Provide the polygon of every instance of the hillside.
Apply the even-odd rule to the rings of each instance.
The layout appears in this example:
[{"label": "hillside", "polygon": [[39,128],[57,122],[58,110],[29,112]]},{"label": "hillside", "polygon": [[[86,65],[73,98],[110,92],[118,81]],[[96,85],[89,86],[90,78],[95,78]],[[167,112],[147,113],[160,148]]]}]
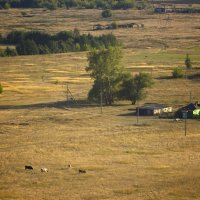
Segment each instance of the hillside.
[{"label": "hillside", "polygon": [[[132,105],[127,101],[118,101],[110,106],[103,106],[102,111],[99,104],[87,101],[87,95],[93,83],[85,69],[88,64],[87,57],[88,50],[83,52],[75,52],[8,57],[0,57],[0,64],[1,68],[0,81],[3,87],[3,91],[0,95],[0,200],[12,199],[23,200],[31,199],[40,200],[69,200],[152,200],[156,199],[171,200],[200,200],[200,189],[199,185],[200,177],[199,167],[200,147],[200,119],[192,119],[176,121],[170,118],[161,119],[157,116],[137,116],[135,112],[137,105]],[[101,17],[101,10],[97,9],[67,9],[48,10],[40,8],[33,9],[16,9],[0,10],[0,32],[4,37],[13,30],[28,31],[40,31],[53,35],[61,31],[70,31],[76,28],[83,34],[91,33],[94,37],[112,33],[119,40],[123,42],[123,54],[122,65],[134,75],[143,72],[150,73],[156,83],[149,89],[145,100],[139,101],[139,105],[146,103],[159,103],[172,106],[174,111],[190,102],[200,101],[200,80],[194,76],[200,72],[200,42],[199,14],[179,14],[175,13],[163,14],[157,14],[142,10],[114,10],[111,18],[106,19]],[[107,25],[113,22],[122,24],[135,23],[145,25],[141,28],[118,28],[114,30],[93,30],[93,26],[97,24]],[[187,75],[180,79],[172,79],[172,71],[176,66],[181,66]],[[184,62],[187,53],[191,58],[193,69],[185,71]],[[34,170],[25,170],[25,165],[32,166]],[[41,172],[41,168],[48,168],[48,173]],[[1,45],[0,49],[5,49],[6,45]],[[85,169],[86,173],[78,172]],[[15,48],[11,44],[9,48]]]}]

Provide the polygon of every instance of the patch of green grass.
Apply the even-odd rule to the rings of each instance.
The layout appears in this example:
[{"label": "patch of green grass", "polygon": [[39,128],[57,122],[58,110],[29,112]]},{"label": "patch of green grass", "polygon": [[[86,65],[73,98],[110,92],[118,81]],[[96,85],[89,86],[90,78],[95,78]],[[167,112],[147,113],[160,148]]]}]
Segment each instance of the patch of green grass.
[{"label": "patch of green grass", "polygon": [[[145,63],[151,65],[160,64],[164,64],[164,65],[168,64],[169,65],[182,62],[184,66],[184,62],[186,54],[184,53],[168,52],[164,52],[152,53],[147,51],[145,52],[139,52],[135,54],[131,54],[131,57],[130,54],[127,56],[125,54],[125,57],[126,61],[130,62],[139,63]],[[190,55],[191,60],[194,62],[200,61],[199,55],[197,54],[192,54],[194,55]]]}]

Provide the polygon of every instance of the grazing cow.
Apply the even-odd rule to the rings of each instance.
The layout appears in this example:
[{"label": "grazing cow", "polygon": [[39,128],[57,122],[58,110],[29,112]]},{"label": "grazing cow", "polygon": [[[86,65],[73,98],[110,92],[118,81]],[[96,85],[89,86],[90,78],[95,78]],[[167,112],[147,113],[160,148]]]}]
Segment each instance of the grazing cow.
[{"label": "grazing cow", "polygon": [[25,170],[33,170],[33,167],[29,165],[25,165]]},{"label": "grazing cow", "polygon": [[86,173],[86,170],[79,169],[79,173]]},{"label": "grazing cow", "polygon": [[48,169],[46,168],[41,168],[41,172],[48,172]]},{"label": "grazing cow", "polygon": [[177,119],[174,119],[174,121],[179,122],[183,121],[179,118],[175,118]]},{"label": "grazing cow", "polygon": [[68,167],[69,169],[72,168],[71,164],[69,164]]}]

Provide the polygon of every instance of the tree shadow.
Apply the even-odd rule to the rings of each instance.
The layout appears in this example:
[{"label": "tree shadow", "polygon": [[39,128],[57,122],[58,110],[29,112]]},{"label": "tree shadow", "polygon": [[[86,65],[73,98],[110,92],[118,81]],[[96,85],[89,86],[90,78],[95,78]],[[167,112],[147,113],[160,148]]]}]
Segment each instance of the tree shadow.
[{"label": "tree shadow", "polygon": [[161,80],[165,80],[164,79],[166,80],[175,79],[171,76],[161,76],[155,79]]},{"label": "tree shadow", "polygon": [[75,108],[92,107],[99,107],[99,104],[95,104],[90,102],[86,100],[79,100],[73,101],[69,100],[71,101],[59,101],[55,102],[39,103],[35,104],[17,105],[0,105],[0,110],[13,109],[32,109],[45,108],[49,108],[66,109],[64,110],[71,108]]},{"label": "tree shadow", "polygon": [[125,113],[117,115],[118,116],[137,116],[136,109],[132,109],[135,111],[131,112]]}]

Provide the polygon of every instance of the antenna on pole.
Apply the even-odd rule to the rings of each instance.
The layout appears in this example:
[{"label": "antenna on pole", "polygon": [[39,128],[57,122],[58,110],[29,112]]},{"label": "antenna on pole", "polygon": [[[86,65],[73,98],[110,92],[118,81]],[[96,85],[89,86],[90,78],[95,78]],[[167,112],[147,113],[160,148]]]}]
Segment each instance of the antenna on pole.
[{"label": "antenna on pole", "polygon": [[68,82],[67,85],[67,89],[66,94],[67,102],[66,103],[68,107],[69,103],[69,100],[74,102],[74,103],[78,105],[77,101],[76,100],[73,96],[70,90],[69,89]]}]

